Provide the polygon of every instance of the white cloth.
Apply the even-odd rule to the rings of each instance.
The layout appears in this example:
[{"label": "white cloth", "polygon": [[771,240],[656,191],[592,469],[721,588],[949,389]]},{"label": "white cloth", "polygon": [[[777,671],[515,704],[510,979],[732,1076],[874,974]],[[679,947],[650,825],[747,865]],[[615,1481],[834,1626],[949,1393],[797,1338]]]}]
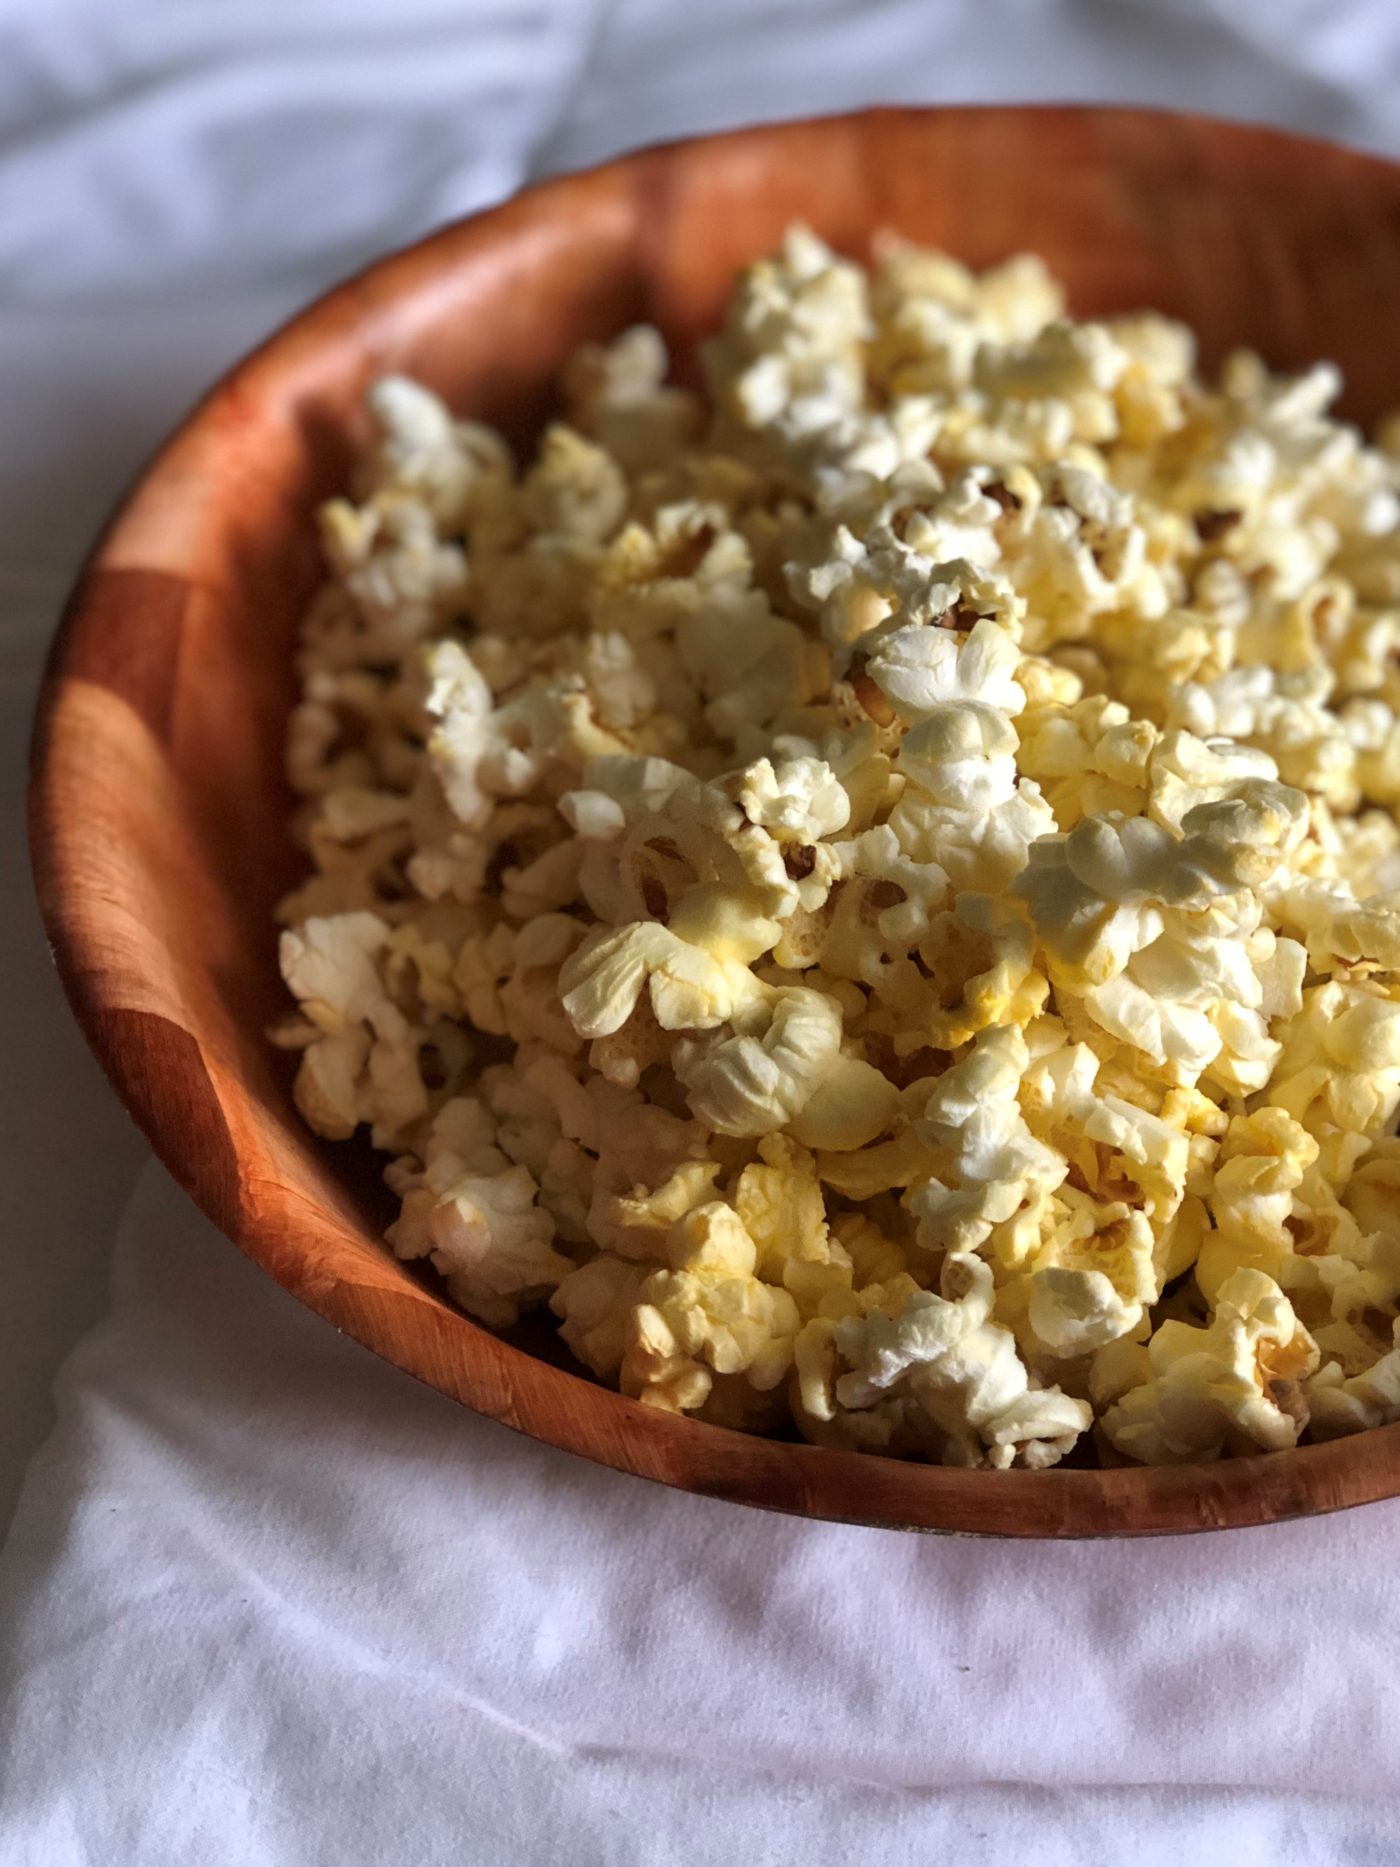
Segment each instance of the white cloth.
[{"label": "white cloth", "polygon": [[979,1861],[1028,1857],[1042,1867],[1106,1863],[1393,1861],[1400,1846],[1398,1810],[1363,1800],[1396,1793],[1393,1554],[1400,1504],[1264,1533],[1060,1547],[933,1538],[805,1523],[680,1494],[594,1468],[471,1416],[370,1357],[275,1291],[152,1170],[144,1177],[119,1241],[114,1310],[64,1372],[58,1434],[36,1463],[8,1555],[7,1590],[27,1605],[14,1632],[17,1737],[0,1806],[0,1859],[9,1862],[308,1867],[313,1863],[631,1863],[659,1867],[938,1859],[944,1846]]},{"label": "white cloth", "polygon": [[[32,1466],[0,1570],[0,1861],[7,1867],[353,1867],[377,1862],[669,1867],[669,1863],[926,1862],[944,1846],[980,1862],[1389,1863],[1400,1857],[1400,1728],[1391,1550],[1400,1504],[1268,1531],[1138,1544],[994,1545],[804,1524],[683,1496],[594,1469],[469,1416],[344,1341],[259,1276],[148,1167],[116,1239],[113,1308],[64,1368],[57,1426]],[[183,0],[11,0],[0,16],[0,616],[5,801],[17,800],[20,708],[73,557],[135,457],[224,359],[339,269],[538,173],[664,133],[883,99],[1110,96],[1244,114],[1400,150],[1400,19],[1384,0],[1008,0],[944,7],[903,0],[620,0],[613,6],[503,0]],[[26,1444],[45,1357],[97,1309],[102,1217],[117,1208],[141,1155],[62,1022],[22,892],[22,857],[10,820],[0,915],[9,1068],[0,1077],[10,1284],[0,1315],[0,1435]]]}]

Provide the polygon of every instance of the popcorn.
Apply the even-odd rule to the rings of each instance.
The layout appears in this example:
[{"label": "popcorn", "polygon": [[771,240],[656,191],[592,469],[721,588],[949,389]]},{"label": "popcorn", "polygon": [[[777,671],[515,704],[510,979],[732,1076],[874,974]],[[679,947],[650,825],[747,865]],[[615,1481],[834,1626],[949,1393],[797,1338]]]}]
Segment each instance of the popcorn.
[{"label": "popcorn", "polygon": [[312,917],[300,928],[283,932],[280,943],[280,967],[289,990],[297,997],[304,1015],[320,1030],[334,1035],[366,1019],[383,996],[383,987],[375,960],[390,936],[390,926],[375,914],[361,912],[324,918]]},{"label": "popcorn", "polygon": [[871,296],[877,327],[870,362],[871,373],[897,395],[925,389],[946,392],[968,387],[979,346],[984,342],[1027,342],[1064,310],[1063,293],[1038,259],[1025,254],[978,276],[950,258],[888,238],[879,252]]},{"label": "popcorn", "polygon": [[601,1037],[618,1031],[634,1012],[643,987],[648,990],[653,1013],[662,1030],[709,1029],[724,1023],[758,995],[757,983],[746,969],[722,961],[656,923],[636,923],[624,929],[588,939],[561,974],[562,1006],[576,1030],[584,1037]]},{"label": "popcorn", "polygon": [[494,1124],[481,1103],[466,1097],[440,1109],[427,1139],[422,1172],[408,1181],[402,1214],[386,1235],[398,1255],[407,1259],[429,1257],[462,1307],[483,1321],[499,1326],[516,1321],[521,1306],[551,1291],[574,1268],[569,1260],[553,1249],[554,1219],[536,1203],[539,1189],[526,1167],[510,1164],[494,1143]]},{"label": "popcorn", "polygon": [[1356,749],[1341,718],[1326,707],[1334,682],[1326,666],[1312,666],[1296,672],[1278,673],[1267,667],[1234,668],[1206,685],[1187,684],[1169,710],[1167,718],[1203,738],[1223,737],[1270,754],[1280,778],[1343,811],[1355,809],[1360,795]]},{"label": "popcorn", "polygon": [[[1035,495],[1025,502],[1018,532],[1009,539],[1004,566],[1026,601],[1025,645],[1036,650],[1049,643],[1077,640],[1090,634],[1096,617],[1113,612],[1144,621],[1161,619],[1169,608],[1170,586],[1149,558],[1147,532],[1136,519],[1131,498],[1112,489],[1103,479],[1081,467],[1059,464],[1039,472]],[[1106,405],[1090,421],[1115,420]]]},{"label": "popcorn", "polygon": [[1268,1092],[1270,1103],[1286,1110],[1321,1141],[1335,1128],[1359,1136],[1382,1130],[1400,1106],[1400,1000],[1375,989],[1331,980],[1305,991],[1301,1010],[1286,1026],[1282,1052]]},{"label": "popcorn", "polygon": [[[734,1194],[735,1209],[755,1245],[757,1265],[765,1279],[791,1288],[795,1266],[835,1267],[838,1272],[850,1269],[851,1261],[841,1245],[833,1243],[827,1224],[824,1199],[811,1154],[775,1134],[759,1142],[759,1158],[745,1167],[738,1177]],[[814,1286],[809,1278],[806,1285],[809,1293]]]},{"label": "popcorn", "polygon": [[672,1051],[672,1065],[695,1117],[712,1130],[735,1136],[758,1136],[783,1127],[803,1113],[840,1053],[842,1014],[835,1000],[804,987],[777,990],[767,1001],[752,1002],[731,1018],[732,1034],[703,1040],[681,1039]]},{"label": "popcorn", "polygon": [[306,663],[313,667],[366,667],[397,661],[431,632],[450,622],[465,603],[468,582],[466,562],[460,547],[437,536],[433,513],[416,496],[388,487],[358,509],[345,500],[333,500],[320,512],[323,546],[345,602],[338,606],[312,610],[304,635]]},{"label": "popcorn", "polygon": [[1028,1321],[1038,1342],[1057,1358],[1080,1355],[1132,1334],[1160,1292],[1154,1269],[1154,1240],[1150,1226],[1143,1214],[1117,1208],[1117,1216],[1086,1238],[1056,1240],[1050,1250],[1040,1255],[1028,1280]]},{"label": "popcorn", "polygon": [[1209,1202],[1215,1228],[1203,1243],[1195,1274],[1202,1292],[1212,1301],[1228,1276],[1242,1266],[1263,1271],[1291,1295],[1316,1284],[1317,1264],[1296,1252],[1297,1239],[1290,1228],[1295,1216],[1295,1197],[1319,1157],[1318,1144],[1302,1125],[1280,1108],[1268,1107],[1232,1119],[1217,1155]]},{"label": "popcorn", "polygon": [[[392,931],[376,914],[357,912],[310,919],[281,935],[280,962],[285,982],[300,1002],[305,1023],[283,1036],[301,1055],[293,1093],[299,1110],[311,1127],[328,1138],[345,1139],[368,1122],[375,1146],[391,1147],[453,1087],[465,1068],[470,1049],[460,1029],[432,1018],[420,1003],[413,1021],[394,1000],[382,967]],[[423,1074],[423,1056],[431,1050],[441,1073],[436,1092],[430,1091]]]},{"label": "popcorn", "polygon": [[748,820],[801,850],[844,828],[850,817],[849,799],[830,767],[818,759],[792,758],[781,761],[776,768],[768,758],[757,762],[743,773],[738,802]]},{"label": "popcorn", "polygon": [[915,1043],[952,1053],[984,1031],[999,1025],[1025,1026],[1041,1012],[1049,991],[1048,981],[1035,962],[1035,944],[1029,925],[1005,899],[968,890],[957,896],[956,905],[932,918],[919,945],[919,955],[931,976],[933,991],[925,1023],[911,1032],[892,1031],[896,1052]]},{"label": "popcorn", "polygon": [[1118,423],[1110,393],[1127,367],[1127,355],[1103,326],[1055,319],[1027,343],[982,347],[977,354],[973,384],[991,399],[1064,404],[1068,418],[1070,439],[1093,441],[1111,439]]},{"label": "popcorn", "polygon": [[865,1148],[895,1122],[900,1105],[899,1091],[879,1069],[861,1058],[841,1053],[834,1057],[798,1112],[787,1123],[788,1132],[804,1146],[834,1152],[847,1152]]},{"label": "popcorn", "polygon": [[282,972],[299,1011],[271,1035],[295,1060],[294,1100],[315,1131],[342,1140],[365,1128],[401,1208],[387,1239],[490,1327],[547,1304],[580,1363],[644,1404],[755,1433],[797,1429],[814,1443],[991,1468],[1053,1465],[1095,1423],[1116,1457],[1166,1463],[1275,1448],[1400,1420],[1400,831],[1400,469],[1327,413],[1339,380],[1329,365],[1283,379],[1243,352],[1202,383],[1187,330],[1151,313],[1077,323],[1041,263],[1024,255],[978,276],[947,257],[885,240],[869,273],[801,227],[744,273],[703,363],[706,396],[669,384],[664,340],[644,324],[567,366],[564,411],[520,470],[500,438],[402,376],[370,386],[371,441],[349,491],[320,514],[330,579],[305,615],[286,761],[308,873],[279,906]]},{"label": "popcorn", "polygon": [[480,423],[456,421],[438,397],[408,377],[390,376],[373,383],[365,400],[379,433],[365,469],[365,493],[394,488],[420,497],[441,531],[457,530],[467,522],[485,484],[510,475],[510,455],[497,433]]},{"label": "popcorn", "polygon": [[859,268],[841,261],[805,227],[788,233],[780,255],[750,267],[738,284],[722,336],[711,347],[706,360],[714,399],[745,428],[790,446],[814,436],[860,406],[864,391],[860,347],[869,330],[866,282]]},{"label": "popcorn", "polygon": [[[867,662],[867,673],[895,707],[912,720],[950,703],[977,704],[1009,715],[1020,711],[1025,699],[1014,678],[1020,657],[1014,634],[984,616],[974,621],[966,635],[934,625],[912,624],[899,626],[877,640]],[[952,596],[958,586],[951,583],[943,586]]]},{"label": "popcorn", "polygon": [[1400,1421],[1400,1321],[1397,1321],[1396,1345],[1358,1375],[1345,1376],[1340,1365],[1334,1361],[1319,1369],[1308,1385],[1310,1424],[1315,1438],[1326,1439]]},{"label": "popcorn", "polygon": [[1294,1445],[1309,1416],[1304,1382],[1318,1366],[1318,1349],[1277,1286],[1262,1271],[1235,1270],[1216,1295],[1214,1320],[1203,1330],[1170,1320],[1159,1327],[1148,1346],[1150,1379],[1127,1390],[1104,1415],[1103,1427],[1113,1446],[1128,1456],[1157,1464],[1215,1458],[1227,1449],[1277,1450]]},{"label": "popcorn", "polygon": [[993,1295],[990,1269],[976,1257],[951,1252],[944,1262],[938,1293],[916,1289],[893,1311],[874,1304],[861,1315],[837,1322],[828,1334],[818,1323],[806,1326],[836,1351],[821,1363],[809,1352],[801,1365],[806,1376],[802,1394],[803,1410],[819,1419],[846,1420],[895,1392],[907,1402],[911,1435],[947,1463],[1007,1468],[1015,1463],[1040,1468],[1057,1462],[1090,1421],[1089,1406],[1054,1389],[1035,1389],[1017,1355],[1013,1336],[990,1319]]},{"label": "popcorn", "polygon": [[694,1411],[704,1404],[713,1386],[712,1374],[745,1374],[750,1386],[763,1393],[777,1387],[790,1368],[799,1319],[792,1296],[750,1275],[705,1270],[659,1271],[647,1279],[631,1312],[620,1376],[622,1392],[668,1411]]},{"label": "popcorn", "polygon": [[560,1334],[573,1354],[603,1380],[617,1380],[626,1346],[628,1321],[647,1273],[644,1269],[603,1253],[565,1275],[549,1298],[551,1311],[561,1320]]},{"label": "popcorn", "polygon": [[1134,720],[1128,708],[1099,694],[1066,704],[1057,702],[1034,708],[1018,725],[1015,762],[1019,770],[1037,779],[1061,831],[1070,831],[1084,818],[1116,812],[1128,817],[1142,814],[1148,787],[1148,761],[1161,735],[1147,720]]},{"label": "popcorn", "polygon": [[620,465],[633,472],[662,465],[698,431],[702,413],[696,398],[666,384],[667,354],[662,335],[649,325],[636,325],[608,346],[583,345],[566,368],[564,378],[575,426],[600,442]]}]

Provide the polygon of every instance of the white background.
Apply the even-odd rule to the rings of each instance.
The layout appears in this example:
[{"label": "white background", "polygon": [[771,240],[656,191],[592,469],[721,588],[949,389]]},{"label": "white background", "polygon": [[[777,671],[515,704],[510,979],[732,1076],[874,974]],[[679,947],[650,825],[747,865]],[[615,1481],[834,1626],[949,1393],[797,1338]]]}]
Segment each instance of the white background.
[{"label": "white background", "polygon": [[616,0],[397,0],[0,0],[0,644],[4,817],[0,926],[5,1284],[0,1307],[0,1529],[54,1416],[51,1387],[62,1356],[108,1312],[115,1233],[117,1305],[62,1378],[60,1427],[34,1469],[0,1580],[12,1678],[0,1702],[0,1861],[19,1865],[423,1861],[909,1860],[981,1832],[972,1857],[1113,1860],[1130,1843],[1145,1859],[1387,1861],[1400,1857],[1388,1552],[1400,1515],[1384,1506],[1333,1524],[1135,1550],[1013,1551],[777,1523],[599,1474],[464,1417],[337,1339],[256,1278],[163,1183],[69,1024],[31,907],[20,823],[28,704],[45,643],[83,547],[135,465],[213,373],[314,291],[381,250],[540,175],[664,135],[879,101],[1105,98],[1266,120],[1400,153],[1400,10],[1383,0],[870,0]]}]

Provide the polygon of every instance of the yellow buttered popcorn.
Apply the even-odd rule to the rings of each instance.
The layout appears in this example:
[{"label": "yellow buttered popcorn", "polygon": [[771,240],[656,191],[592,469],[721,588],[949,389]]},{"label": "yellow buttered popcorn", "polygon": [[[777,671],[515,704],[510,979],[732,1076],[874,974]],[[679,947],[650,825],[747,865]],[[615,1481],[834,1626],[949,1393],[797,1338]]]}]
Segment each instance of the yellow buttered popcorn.
[{"label": "yellow buttered popcorn", "polygon": [[1211,1325],[1199,1329],[1178,1321],[1163,1322],[1147,1347],[1149,1379],[1124,1391],[1104,1415],[1104,1433],[1119,1451],[1153,1464],[1216,1458],[1224,1451],[1278,1450],[1295,1444],[1310,1415],[1306,1379],[1318,1370],[1319,1350],[1276,1285],[1263,1272],[1240,1268],[1218,1290]]},{"label": "yellow buttered popcorn", "polygon": [[299,1009],[272,1036],[297,1057],[294,1098],[310,1126],[336,1140],[366,1129],[402,1207],[386,1237],[492,1327],[546,1305],[581,1365],[642,1403],[751,1433],[796,1429],[815,1443],[1001,1470],[1085,1454],[1163,1463],[1286,1446],[1400,1420],[1400,458],[1332,417],[1333,368],[1280,377],[1245,352],[1204,380],[1186,329],[1148,311],[1077,322],[1040,261],[1023,255],[982,273],[887,237],[864,268],[800,227],[743,273],[693,389],[672,385],[663,337],[645,325],[577,353],[532,460],[401,376],[370,386],[371,441],[349,488],[320,514],[329,578],[304,619],[286,761],[308,873],[280,905],[282,973]]}]

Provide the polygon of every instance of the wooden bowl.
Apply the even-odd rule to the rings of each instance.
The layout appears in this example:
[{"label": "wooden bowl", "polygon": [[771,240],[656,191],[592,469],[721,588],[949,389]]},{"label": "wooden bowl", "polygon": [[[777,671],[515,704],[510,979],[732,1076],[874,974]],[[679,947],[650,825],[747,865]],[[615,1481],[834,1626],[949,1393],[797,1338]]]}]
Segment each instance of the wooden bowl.
[{"label": "wooden bowl", "polygon": [[737,267],[774,244],[795,217],[857,255],[885,227],[947,249],[977,267],[1031,247],[1066,281],[1077,314],[1159,307],[1200,332],[1207,362],[1243,342],[1284,368],[1331,356],[1346,369],[1348,412],[1369,419],[1400,397],[1387,330],[1400,306],[1400,171],[1379,161],[1261,130],[1136,110],[1012,108],[884,112],[742,132],[646,152],[533,190],[380,263],[315,304],[226,377],[160,452],[95,548],[55,642],[34,741],[30,827],[39,898],[67,993],[99,1060],[170,1171],[218,1225],[287,1290],[370,1348],[466,1405],[558,1447],[693,1491],[827,1519],[950,1531],[1051,1536],[1137,1534],[1244,1525],[1334,1509],[1400,1493],[1400,1426],[1288,1453],[1194,1467],[993,1473],[939,1468],[752,1438],[648,1409],[480,1329],[394,1260],[378,1238],[383,1215],[367,1153],[319,1145],[292,1111],[286,1066],[262,1033],[284,1010],[270,911],[300,866],[286,839],[282,752],[295,624],[320,575],[312,507],[343,486],[363,428],[361,395],[376,374],[401,369],[525,440],[547,406],[551,379],[576,345],[644,318],[659,324],[684,361],[718,319]]}]

